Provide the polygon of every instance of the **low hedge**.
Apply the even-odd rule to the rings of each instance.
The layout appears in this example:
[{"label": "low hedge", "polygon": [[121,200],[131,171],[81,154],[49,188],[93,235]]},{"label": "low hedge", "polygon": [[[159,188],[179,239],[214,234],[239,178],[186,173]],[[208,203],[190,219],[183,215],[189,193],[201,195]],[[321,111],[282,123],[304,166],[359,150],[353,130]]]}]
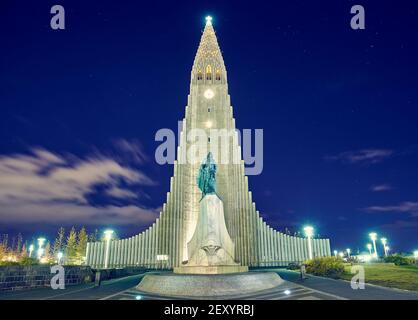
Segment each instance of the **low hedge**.
[{"label": "low hedge", "polygon": [[403,265],[411,265],[415,263],[415,260],[412,258],[408,257],[398,254],[394,254],[384,258],[384,261],[388,263],[393,263],[398,266]]},{"label": "low hedge", "polygon": [[309,260],[305,263],[306,267],[306,272],[315,275],[328,277],[337,279],[342,277],[341,276],[344,272],[344,265],[342,259],[334,257],[320,257]]}]

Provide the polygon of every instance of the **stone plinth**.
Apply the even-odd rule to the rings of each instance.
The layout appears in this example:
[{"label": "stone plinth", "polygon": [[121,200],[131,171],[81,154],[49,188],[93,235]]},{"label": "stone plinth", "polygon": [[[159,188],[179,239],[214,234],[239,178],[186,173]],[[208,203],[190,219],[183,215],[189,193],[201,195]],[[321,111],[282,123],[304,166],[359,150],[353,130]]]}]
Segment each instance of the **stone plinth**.
[{"label": "stone plinth", "polygon": [[258,291],[271,289],[282,284],[283,280],[275,272],[246,272],[248,273],[225,274],[207,275],[175,274],[171,273],[167,274],[149,274],[145,275],[140,283],[136,288],[139,292],[156,294],[161,296],[178,297],[209,298],[252,293]]},{"label": "stone plinth", "polygon": [[187,244],[189,260],[186,266],[203,266],[226,265],[237,265],[234,261],[234,244],[230,237],[225,223],[223,203],[216,194],[207,194],[200,202],[199,214],[197,224],[192,238]]},{"label": "stone plinth", "polygon": [[220,274],[235,273],[239,273],[248,272],[248,266],[232,265],[216,265],[214,266],[185,266],[174,268],[174,273],[181,274]]}]

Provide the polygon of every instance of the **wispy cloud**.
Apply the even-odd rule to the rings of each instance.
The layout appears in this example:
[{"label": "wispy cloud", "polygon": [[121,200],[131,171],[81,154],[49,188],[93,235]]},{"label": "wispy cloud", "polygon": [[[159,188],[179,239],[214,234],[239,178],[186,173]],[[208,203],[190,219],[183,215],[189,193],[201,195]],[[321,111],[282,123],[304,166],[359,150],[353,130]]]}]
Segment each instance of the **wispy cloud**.
[{"label": "wispy cloud", "polygon": [[391,185],[387,184],[382,184],[378,185],[375,185],[371,186],[370,190],[374,192],[380,192],[389,191],[393,189]]},{"label": "wispy cloud", "polygon": [[412,215],[418,217],[418,202],[403,202],[397,205],[387,206],[372,206],[364,208],[365,211],[379,213],[377,212],[390,213],[407,213]]},{"label": "wispy cloud", "polygon": [[142,145],[138,140],[134,140],[130,141],[125,139],[115,139],[114,141],[113,139],[113,144],[117,150],[121,152],[121,155],[129,157],[129,161],[130,160],[139,164],[142,164],[148,161],[148,157],[144,150]]},{"label": "wispy cloud", "polygon": [[399,229],[404,229],[408,228],[410,229],[414,229],[418,228],[418,219],[413,219],[415,220],[407,220],[409,221],[403,220],[397,220],[392,223],[384,224],[380,226],[380,228]]},{"label": "wispy cloud", "polygon": [[[134,186],[146,186],[155,185],[154,181],[138,169],[134,169],[120,163],[109,157],[97,155],[93,157],[81,158],[68,154],[64,156],[44,149],[36,148],[26,155],[19,154],[0,156],[0,216],[1,222],[12,222],[21,223],[42,222],[51,223],[76,221],[78,223],[90,224],[105,223],[124,224],[152,222],[158,215],[160,208],[149,208],[137,204],[138,201],[131,201],[137,197],[129,187]],[[105,193],[114,197],[125,200],[125,205],[117,206],[110,204],[95,205],[89,201],[89,195],[98,192],[96,186],[101,186]]]},{"label": "wispy cloud", "polygon": [[348,151],[340,153],[336,155],[325,156],[325,160],[336,161],[340,161],[344,163],[355,164],[374,164],[382,161],[392,156],[394,152],[393,150],[385,149],[361,149],[363,150],[352,151]]}]

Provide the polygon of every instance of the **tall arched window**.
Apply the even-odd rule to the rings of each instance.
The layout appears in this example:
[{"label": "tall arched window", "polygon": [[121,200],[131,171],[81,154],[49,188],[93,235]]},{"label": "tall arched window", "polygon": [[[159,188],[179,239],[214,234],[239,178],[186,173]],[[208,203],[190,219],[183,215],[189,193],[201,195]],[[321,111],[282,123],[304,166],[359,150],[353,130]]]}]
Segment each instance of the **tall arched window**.
[{"label": "tall arched window", "polygon": [[206,80],[211,80],[212,78],[212,69],[210,65],[209,64],[206,68]]},{"label": "tall arched window", "polygon": [[203,79],[203,75],[201,71],[199,70],[197,73],[197,80],[202,80]]},{"label": "tall arched window", "polygon": [[221,73],[219,69],[216,71],[216,75],[215,79],[218,81],[222,80],[221,79]]}]

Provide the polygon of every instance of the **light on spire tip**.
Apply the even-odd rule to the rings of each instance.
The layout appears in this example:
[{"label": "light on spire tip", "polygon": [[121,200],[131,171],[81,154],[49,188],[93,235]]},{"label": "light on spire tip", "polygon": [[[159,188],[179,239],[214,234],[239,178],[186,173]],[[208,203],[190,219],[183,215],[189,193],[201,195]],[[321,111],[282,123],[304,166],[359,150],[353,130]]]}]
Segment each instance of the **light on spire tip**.
[{"label": "light on spire tip", "polygon": [[210,24],[208,25],[212,24],[212,17],[210,16],[208,16],[204,19],[206,19],[206,24]]}]

